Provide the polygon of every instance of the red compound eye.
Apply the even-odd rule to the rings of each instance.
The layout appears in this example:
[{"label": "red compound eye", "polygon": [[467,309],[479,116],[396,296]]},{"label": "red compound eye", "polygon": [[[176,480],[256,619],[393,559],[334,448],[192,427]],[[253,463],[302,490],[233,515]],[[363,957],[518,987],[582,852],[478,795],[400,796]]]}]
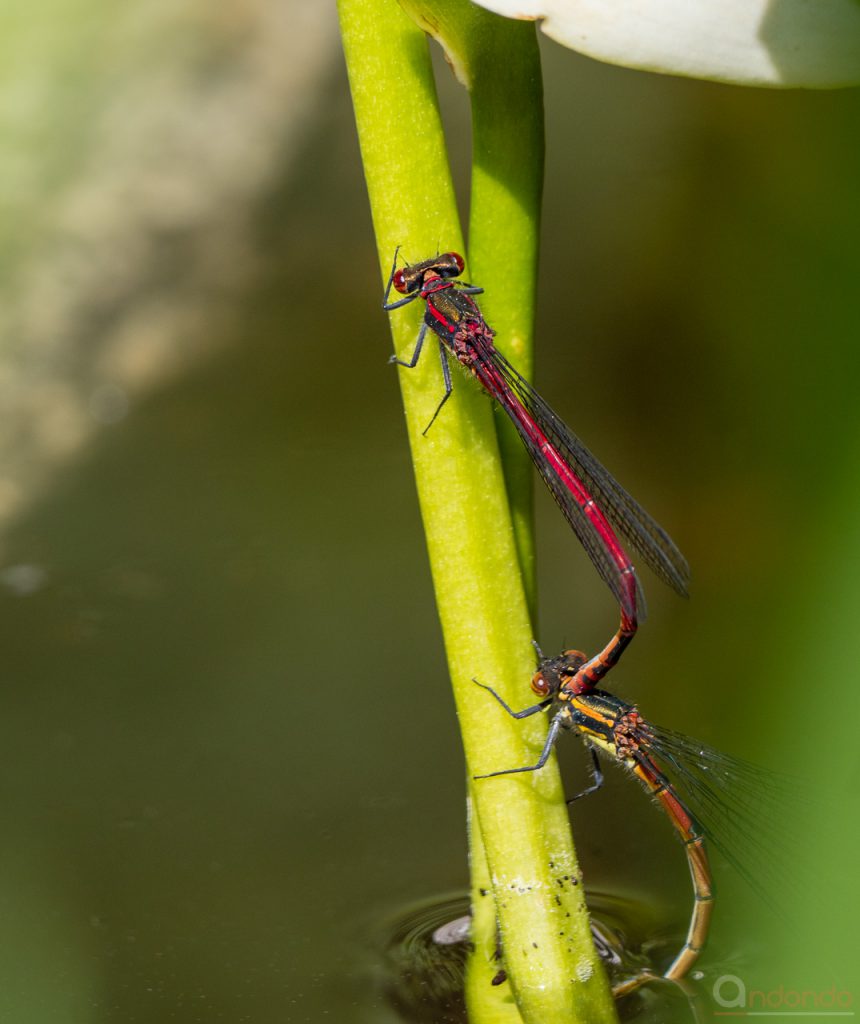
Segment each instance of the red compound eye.
[{"label": "red compound eye", "polygon": [[393,277],[393,285],[396,291],[400,293],[405,293],[409,290],[404,278],[402,270],[397,270]]},{"label": "red compound eye", "polygon": [[538,671],[533,677],[531,684],[532,691],[538,695],[538,696],[545,697],[549,695],[550,691],[549,685],[544,678],[542,672]]}]

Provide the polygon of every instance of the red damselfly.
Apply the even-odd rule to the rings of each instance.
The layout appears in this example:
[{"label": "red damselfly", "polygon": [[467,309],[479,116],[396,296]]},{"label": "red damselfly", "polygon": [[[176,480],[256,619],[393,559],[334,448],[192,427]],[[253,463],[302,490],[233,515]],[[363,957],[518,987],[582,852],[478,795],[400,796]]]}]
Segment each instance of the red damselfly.
[{"label": "red damselfly", "polygon": [[[424,319],[410,360],[391,359],[402,367],[415,368],[429,327],[438,337],[445,392],[425,433],[453,391],[448,352],[474,376],[510,417],[543,479],[599,573],[621,606],[621,627],[605,649],[583,665],[576,685],[583,691],[594,687],[615,663],[634,635],[645,608],[640,585],[633,565],[609,521],[627,538],[657,574],[683,596],[688,592],[689,565],[670,537],[610,474],[540,396],[494,346],[494,331],[487,325],[473,297],[484,289],[456,280],[465,267],[460,254],[449,252],[397,269],[397,251],[383,299],[383,307],[387,312],[421,298],[426,304]],[[392,287],[406,298],[389,302]]]},{"label": "red damselfly", "polygon": [[[552,720],[541,755],[534,765],[491,772],[476,779],[537,771],[545,766],[561,730],[574,730],[584,739],[592,755],[593,784],[567,803],[599,790],[603,780],[597,749],[632,771],[660,804],[684,843],[694,891],[694,905],[686,940],[662,976],[676,981],[684,977],[698,958],[706,942],[714,900],[712,877],[706,847],[706,840],[769,902],[750,870],[750,860],[757,856],[771,873],[777,863],[772,851],[764,849],[766,824],[759,810],[764,795],[773,802],[793,800],[793,782],[748,763],[732,758],[682,734],[652,724],[643,718],[636,707],[601,689],[576,693],[575,686],[587,655],[571,649],[554,658],[541,657],[531,687],[543,699],[519,712],[513,710],[494,689],[481,683],[511,716],[520,720],[549,708]],[[656,976],[646,972],[615,987],[615,995],[623,995]],[[735,836],[745,849],[741,856],[728,837]]]}]

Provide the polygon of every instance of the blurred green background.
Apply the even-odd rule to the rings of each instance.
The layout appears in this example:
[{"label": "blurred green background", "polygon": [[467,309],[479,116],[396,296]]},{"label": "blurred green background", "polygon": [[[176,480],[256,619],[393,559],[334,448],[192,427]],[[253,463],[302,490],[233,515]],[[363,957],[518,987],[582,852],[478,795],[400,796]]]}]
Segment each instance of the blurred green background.
[{"label": "blurred green background", "polygon": [[[333,11],[323,4],[161,1],[123,10],[97,0],[54,0],[36,12],[3,7],[2,137],[0,583],[2,645],[0,911],[0,1021],[394,1021],[378,987],[378,948],[387,918],[412,902],[466,887],[462,761],[422,540],[360,164]],[[712,957],[755,985],[852,990],[859,773],[856,741],[860,533],[858,229],[860,225],[860,93],[756,92],[605,67],[545,44],[548,159],[536,381],[548,400],[677,540],[693,567],[692,601],[685,604],[646,574],[650,617],[612,684],[654,719],[735,754],[811,778],[814,794],[787,823],[796,845],[784,853],[800,894],[795,927],[780,924],[722,869]],[[606,792],[574,809],[587,882],[654,901],[672,927],[684,929],[690,889],[681,848],[643,794],[614,772]],[[595,647],[615,624],[612,601],[544,492],[537,493],[542,647]],[[465,202],[469,154],[468,107],[442,64],[439,82],[461,194]],[[561,752],[573,792],[584,768],[574,741]],[[407,98],[381,96],[394,118]]]}]

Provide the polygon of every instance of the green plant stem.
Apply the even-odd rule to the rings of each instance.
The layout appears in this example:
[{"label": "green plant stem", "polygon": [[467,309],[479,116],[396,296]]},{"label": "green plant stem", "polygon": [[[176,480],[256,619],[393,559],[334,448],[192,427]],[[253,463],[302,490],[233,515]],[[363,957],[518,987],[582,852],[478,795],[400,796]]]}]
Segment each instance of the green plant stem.
[{"label": "green plant stem", "polygon": [[[431,356],[399,374],[435,590],[470,775],[534,762],[547,726],[537,718],[515,723],[471,679],[491,684],[517,704],[522,703],[534,666],[532,633],[490,403],[473,384],[458,376],[454,395],[426,438],[422,434],[440,399],[439,363]],[[558,828],[564,805],[558,773],[552,764],[538,774],[486,780],[472,787],[472,803],[489,869],[472,864],[492,881],[492,915],[479,913],[475,931],[476,959],[494,975],[495,918],[501,931],[506,968],[522,1020],[529,1024],[615,1019],[603,971],[591,943],[578,869],[568,831]],[[414,260],[436,251],[436,247],[463,249],[425,37],[392,0],[339,0],[341,26],[383,278],[387,280],[395,247],[400,243]],[[390,315],[396,351],[402,359],[413,350],[423,310],[417,302]],[[499,1001],[507,998],[507,986],[491,986],[469,984],[470,1010],[475,1021],[499,1020]],[[476,9],[462,2],[457,5],[466,13]]]},{"label": "green plant stem", "polygon": [[[499,18],[463,0],[444,0],[430,4],[423,0],[400,0],[402,6],[444,49],[455,74],[469,91],[472,111],[472,171],[469,232],[469,257],[471,270],[486,292],[480,302],[490,324],[505,324],[496,342],[509,360],[530,380],[533,374],[535,304],[544,158],[543,92],[539,50],[534,23]],[[501,409],[497,409],[497,428],[523,575],[534,619],[536,598],[532,509],[533,466],[515,429]]]}]

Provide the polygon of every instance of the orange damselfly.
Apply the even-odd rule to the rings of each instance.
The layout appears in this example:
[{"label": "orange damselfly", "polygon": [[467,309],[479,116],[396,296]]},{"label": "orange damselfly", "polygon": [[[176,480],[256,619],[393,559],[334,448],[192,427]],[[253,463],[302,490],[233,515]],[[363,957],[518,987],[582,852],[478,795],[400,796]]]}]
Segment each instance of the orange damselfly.
[{"label": "orange damselfly", "polygon": [[[582,736],[592,755],[593,784],[567,803],[598,790],[603,781],[597,750],[631,770],[662,807],[684,843],[694,894],[694,903],[685,943],[661,976],[677,982],[688,973],[706,944],[714,902],[714,890],[706,843],[712,845],[754,886],[749,867],[724,837],[730,830],[754,836],[761,829],[750,801],[740,796],[769,787],[790,786],[791,782],[739,759],[735,759],[683,734],[657,726],[643,718],[637,707],[602,689],[577,692],[570,685],[587,659],[581,651],[569,650],[554,658],[545,658],[538,649],[541,661],[532,681],[532,690],[542,698],[537,704],[515,712],[494,689],[481,683],[513,718],[522,719],[548,709],[552,720],[539,760],[533,765],[496,771],[474,777],[480,779],[540,770],[547,762],[561,730],[572,730]],[[615,995],[622,995],[659,976],[647,971],[615,987]]]}]

